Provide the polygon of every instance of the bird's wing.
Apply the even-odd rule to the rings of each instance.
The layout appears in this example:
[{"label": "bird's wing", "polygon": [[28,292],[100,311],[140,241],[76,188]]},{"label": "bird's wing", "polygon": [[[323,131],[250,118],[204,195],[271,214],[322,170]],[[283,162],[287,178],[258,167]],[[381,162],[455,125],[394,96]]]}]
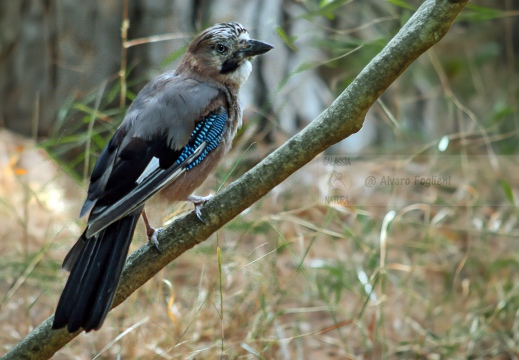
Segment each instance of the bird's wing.
[{"label": "bird's wing", "polygon": [[110,224],[138,208],[147,200],[180,175],[198,164],[219,144],[226,127],[228,115],[225,95],[216,88],[191,79],[167,74],[154,80],[141,91],[130,108],[123,122],[100,156],[92,173],[88,195],[81,211],[81,217],[91,209],[86,236],[92,236]]}]

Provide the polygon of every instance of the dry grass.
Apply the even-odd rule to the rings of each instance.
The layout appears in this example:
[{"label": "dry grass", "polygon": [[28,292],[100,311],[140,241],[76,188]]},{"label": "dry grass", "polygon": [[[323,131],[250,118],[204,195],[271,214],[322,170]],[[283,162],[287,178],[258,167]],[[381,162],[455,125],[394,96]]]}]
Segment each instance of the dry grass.
[{"label": "dry grass", "polygon": [[[211,239],[183,255],[111,313],[100,331],[82,334],[56,355],[54,359],[157,359],[254,358],[265,359],[480,358],[510,359],[519,353],[517,334],[519,295],[517,209],[512,206],[497,181],[491,184],[462,169],[449,169],[456,181],[451,188],[431,187],[420,196],[417,189],[377,189],[351,186],[350,204],[327,206],[322,201],[329,173],[320,158],[314,161],[214,235]],[[52,313],[67,276],[58,266],[82,228],[75,215],[85,193],[27,141],[3,132],[1,194],[1,289],[4,295],[0,309],[0,341],[5,351]],[[385,157],[373,157],[366,160],[354,160],[348,171],[360,178],[373,174],[394,174],[396,164]],[[412,162],[396,168],[399,175],[413,178],[418,170],[437,171],[434,162]],[[488,162],[478,161],[470,165],[471,170],[488,172]],[[498,157],[498,163],[513,173],[518,165]],[[145,241],[142,229],[138,229],[134,249]],[[222,166],[217,178],[223,177],[233,160]],[[205,192],[215,188],[217,180],[206,183]],[[186,209],[181,205],[169,210],[175,213]],[[470,203],[467,198],[473,199],[477,192],[478,202]],[[388,204],[401,204],[378,206],[381,199]],[[155,222],[161,217],[156,209]]]}]

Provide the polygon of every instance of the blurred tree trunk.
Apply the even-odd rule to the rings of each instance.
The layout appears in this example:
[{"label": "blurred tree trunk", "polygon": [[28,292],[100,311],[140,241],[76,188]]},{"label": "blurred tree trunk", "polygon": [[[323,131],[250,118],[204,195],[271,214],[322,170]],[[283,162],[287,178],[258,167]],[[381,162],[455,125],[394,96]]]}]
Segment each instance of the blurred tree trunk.
[{"label": "blurred tree trunk", "polygon": [[[0,1],[0,125],[23,134],[45,136],[51,131],[60,107],[90,92],[107,80],[117,80],[121,62],[121,29],[125,0],[104,1],[100,0],[83,1],[77,0],[19,0],[21,1]],[[150,70],[157,73],[164,70],[161,64],[168,55],[184,46],[195,33],[216,22],[235,21],[243,23],[254,36],[272,42],[276,48],[275,57],[255,62],[256,69],[242,92],[242,99],[245,104],[256,104],[255,109],[266,117],[273,113],[269,106],[276,107],[284,103],[283,118],[309,121],[328,105],[323,96],[327,89],[325,85],[313,71],[302,79],[292,79],[282,96],[276,96],[278,104],[269,101],[269,83],[273,89],[297,64],[310,59],[308,51],[294,52],[284,45],[274,31],[277,25],[282,23],[288,17],[287,12],[297,12],[297,5],[291,4],[285,9],[283,0],[217,1],[200,0],[191,2],[161,0],[128,0],[128,16],[130,23],[128,40],[166,34],[178,35],[178,39],[148,43],[130,48],[128,54],[128,65],[133,69],[131,76],[150,77]],[[305,19],[291,21],[289,28],[295,31],[304,31]],[[311,98],[302,106],[287,106],[286,96],[288,103],[304,95]],[[283,128],[292,134],[295,128],[293,124],[286,123]],[[38,125],[37,134],[33,129],[33,123]],[[174,69],[176,62],[166,65]]]},{"label": "blurred tree trunk", "polygon": [[38,134],[45,135],[51,127],[58,108],[69,97],[80,96],[85,91],[117,73],[120,56],[120,32],[122,0],[112,1],[87,1],[67,0],[61,1],[21,0],[21,1],[0,1],[0,95],[0,125],[29,136],[32,132],[32,119],[38,120]]},{"label": "blurred tree trunk", "polygon": [[[375,0],[360,2],[345,2],[328,17],[319,14],[317,2],[289,0],[213,0],[179,1],[171,0],[113,0],[109,1],[49,0],[0,1],[0,125],[23,134],[44,136],[49,134],[64,111],[59,112],[60,107],[67,108],[73,100],[80,100],[107,81],[117,81],[121,62],[121,29],[125,1],[128,5],[129,40],[167,34],[176,39],[166,41],[148,42],[128,49],[127,62],[132,78],[141,80],[131,91],[137,92],[147,78],[164,70],[163,62],[171,54],[181,49],[195,33],[216,22],[235,21],[243,23],[254,36],[273,43],[276,50],[254,62],[256,68],[241,94],[247,115],[262,119],[262,127],[278,126],[287,135],[292,135],[305,126],[332,102],[333,96],[330,87],[337,93],[350,77],[360,70],[358,61],[363,61],[362,57],[342,57],[352,44],[364,44],[368,50],[374,39],[383,38],[397,27],[404,10],[388,3]],[[387,92],[382,100],[404,127],[431,139],[458,131],[456,122],[451,119],[443,97],[433,91],[438,87],[436,76],[419,72],[405,79]],[[519,19],[509,18],[484,31],[486,35],[485,46],[497,46],[500,53],[494,63],[498,68],[504,60],[513,74],[517,48],[514,44],[519,32]],[[347,144],[341,144],[341,151],[357,151],[366,145],[390,142],[395,134],[384,130],[385,113],[377,107],[370,112],[362,133],[349,139]],[[441,59],[478,54],[474,49],[484,48],[480,40],[459,47],[460,34],[454,34],[437,49]],[[519,0],[508,0],[497,5],[491,0],[477,0],[478,4],[510,10],[517,9]],[[276,32],[279,28],[286,32],[285,44]],[[384,19],[388,21],[363,27],[374,19]],[[338,59],[329,66],[320,66],[334,57]],[[402,103],[402,97],[422,99]],[[511,84],[508,93],[513,97],[515,84]],[[172,70],[177,62],[172,62],[165,67]],[[502,37],[503,25],[507,37]],[[480,116],[487,116],[483,109]],[[357,30],[348,35],[353,27]]]}]

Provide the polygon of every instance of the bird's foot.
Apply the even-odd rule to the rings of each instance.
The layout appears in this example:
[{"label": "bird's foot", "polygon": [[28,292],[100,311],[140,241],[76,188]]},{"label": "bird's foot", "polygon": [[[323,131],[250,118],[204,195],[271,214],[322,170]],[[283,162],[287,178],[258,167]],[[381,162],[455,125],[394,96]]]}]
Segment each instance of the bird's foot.
[{"label": "bird's foot", "polygon": [[198,219],[203,223],[205,223],[201,217],[201,205],[202,205],[213,198],[215,196],[211,194],[207,196],[200,196],[192,195],[188,196],[187,201],[192,202],[194,205],[195,209],[195,213]]},{"label": "bird's foot", "polygon": [[162,228],[153,229],[155,228],[149,228],[151,229],[147,229],[147,234],[149,242],[160,252],[158,253],[162,253],[159,247],[158,235],[165,230]]}]

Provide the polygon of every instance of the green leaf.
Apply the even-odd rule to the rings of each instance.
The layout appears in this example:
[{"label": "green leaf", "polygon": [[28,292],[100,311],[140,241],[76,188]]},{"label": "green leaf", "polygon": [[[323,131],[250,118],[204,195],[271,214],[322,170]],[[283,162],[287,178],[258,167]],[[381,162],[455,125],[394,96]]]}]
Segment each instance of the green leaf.
[{"label": "green leaf", "polygon": [[494,106],[494,108],[492,111],[492,115],[491,119],[490,124],[497,124],[501,122],[501,121],[511,115],[515,114],[515,109],[507,104],[503,102],[498,100]]},{"label": "green leaf", "polygon": [[507,16],[506,12],[504,11],[478,5],[471,4],[467,4],[465,11],[461,13],[457,21],[464,20],[477,22],[478,21],[486,21],[504,17]]},{"label": "green leaf", "polygon": [[512,205],[515,206],[515,201],[513,192],[512,188],[508,182],[504,179],[501,179],[499,180],[502,188],[507,198]]},{"label": "green leaf", "polygon": [[498,259],[489,265],[489,273],[493,273],[504,270],[509,269],[512,271],[517,268],[519,264],[517,260],[518,259],[512,258],[514,257],[510,257],[508,258]]},{"label": "green leaf", "polygon": [[401,0],[385,0],[389,3],[396,6],[406,9],[415,11],[416,9],[414,6],[410,5],[407,1]]},{"label": "green leaf", "polygon": [[298,38],[295,36],[289,36],[284,30],[284,29],[279,26],[277,27],[276,28],[276,32],[281,39],[288,47],[294,51],[298,51],[297,47],[295,46],[294,41]]}]

